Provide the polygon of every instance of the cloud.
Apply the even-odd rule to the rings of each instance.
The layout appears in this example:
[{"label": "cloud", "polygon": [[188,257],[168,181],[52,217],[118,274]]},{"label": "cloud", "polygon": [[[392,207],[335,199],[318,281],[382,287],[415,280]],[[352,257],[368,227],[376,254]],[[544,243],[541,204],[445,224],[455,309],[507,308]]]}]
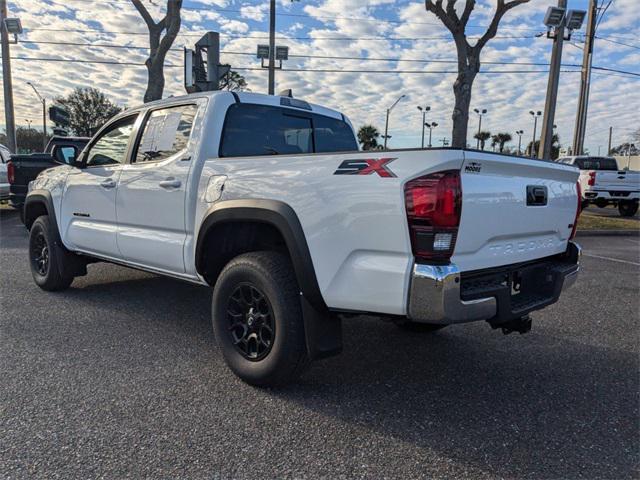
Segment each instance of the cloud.
[{"label": "cloud", "polygon": [[[277,7],[279,14],[277,44],[290,47],[290,58],[276,75],[276,91],[291,87],[296,96],[343,111],[356,126],[371,122],[383,130],[386,110],[402,92],[408,96],[393,110],[390,120],[391,146],[403,147],[419,146],[422,118],[416,106],[431,105],[428,121],[439,122],[433,139],[450,138],[455,73],[433,73],[456,71],[456,51],[450,36],[435,16],[425,11],[423,1],[399,2],[392,0],[308,0],[299,3],[280,0]],[[12,46],[12,56],[67,59],[72,62],[45,62],[21,60],[12,61],[17,124],[41,118],[41,108],[26,81],[33,81],[47,100],[69,93],[74,87],[97,86],[118,103],[132,106],[141,102],[146,85],[147,29],[134,8],[126,2],[65,2],[58,0],[23,0],[9,3],[13,13],[20,17],[26,30],[20,45]],[[514,9],[504,17],[498,37],[490,42],[482,53],[483,71],[514,72],[524,70],[541,70],[537,73],[480,73],[472,91],[472,106],[489,109],[482,126],[494,132],[525,129],[524,141],[530,138],[534,124],[528,110],[543,110],[547,83],[546,66],[494,65],[489,62],[547,63],[553,43],[545,38],[534,38],[543,28],[541,18],[550,1],[534,0]],[[166,78],[165,96],[183,94],[181,46],[190,46],[207,30],[221,31],[222,51],[242,54],[222,53],[222,59],[244,74],[253,92],[266,92],[267,73],[253,55],[258,43],[266,43],[268,2],[184,0],[182,31],[167,59]],[[637,125],[637,107],[640,103],[640,85],[637,77],[617,76],[593,71],[586,142],[593,152],[606,143],[609,125],[614,127],[614,143],[623,141],[629,126]],[[631,29],[640,22],[635,0],[615,0],[599,27],[598,36],[638,46]],[[562,143],[571,144],[580,76],[577,67],[564,67],[559,92],[556,122]],[[628,47],[597,39],[593,64],[638,72],[638,48]],[[493,13],[495,0],[479,0],[467,28],[472,37],[483,33]],[[568,65],[582,63],[579,34],[564,49],[564,63]],[[125,45],[138,48],[125,49],[32,43],[26,41],[111,45]],[[74,63],[74,60],[132,62],[138,66]],[[157,1],[149,7],[156,20],[162,17],[164,1]],[[587,0],[576,0],[572,8],[586,8]],[[469,138],[477,126],[477,118],[471,117]],[[305,57],[354,57],[347,59]],[[103,32],[131,32],[123,35]],[[43,28],[65,30],[57,33]],[[286,71],[293,69],[325,71]],[[385,69],[393,73],[374,73]]]}]

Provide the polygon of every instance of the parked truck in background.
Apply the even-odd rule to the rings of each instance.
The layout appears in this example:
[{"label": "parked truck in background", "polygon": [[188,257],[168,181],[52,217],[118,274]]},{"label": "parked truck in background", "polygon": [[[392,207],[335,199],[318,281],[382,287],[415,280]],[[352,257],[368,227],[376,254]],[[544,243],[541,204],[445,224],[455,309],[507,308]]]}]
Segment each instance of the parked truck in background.
[{"label": "parked truck in background", "polygon": [[574,156],[560,158],[556,161],[580,168],[579,180],[582,194],[582,207],[586,208],[591,203],[601,208],[611,205],[618,208],[620,215],[624,217],[629,217],[637,214],[640,197],[640,172],[619,169],[616,159],[611,157]]},{"label": "parked truck in background", "polygon": [[84,137],[64,137],[54,136],[49,141],[43,153],[23,154],[12,154],[7,165],[9,185],[9,204],[17,209],[22,210],[27,192],[29,182],[35,179],[39,173],[48,168],[60,165],[72,165],[90,138]]},{"label": "parked truck in background", "polygon": [[242,379],[255,385],[279,385],[295,379],[311,361],[338,353],[342,347],[341,321],[365,312],[390,319],[401,326],[431,330],[472,321],[485,321],[506,333],[530,330],[530,313],[554,303],[577,278],[580,247],[573,242],[580,203],[577,187],[578,170],[568,165],[476,151],[443,148],[359,152],[351,123],[339,112],[293,98],[249,93],[210,92],[163,100],[127,110],[106,124],[87,145],[77,163],[44,170],[32,184],[25,203],[25,223],[29,231],[29,261],[35,283],[45,290],[64,290],[95,261],[107,261],[211,287],[213,331],[228,366]]}]

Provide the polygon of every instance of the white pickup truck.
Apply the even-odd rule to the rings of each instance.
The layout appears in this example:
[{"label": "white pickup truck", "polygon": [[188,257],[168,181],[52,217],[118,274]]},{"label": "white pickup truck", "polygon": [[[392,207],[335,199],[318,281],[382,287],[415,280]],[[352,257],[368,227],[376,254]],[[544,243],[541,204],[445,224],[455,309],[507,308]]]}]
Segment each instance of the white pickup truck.
[{"label": "white pickup truck", "polygon": [[111,120],[87,145],[76,163],[45,170],[30,184],[23,215],[30,233],[29,248],[31,270],[36,284],[46,290],[63,290],[94,261],[110,262],[213,287],[212,321],[218,344],[230,368],[245,381],[258,385],[279,385],[294,379],[311,360],[337,354],[342,349],[341,322],[353,314],[372,313],[412,329],[435,329],[452,324],[483,320],[506,333],[530,330],[530,312],[552,304],[577,278],[580,247],[572,242],[579,213],[578,169],[555,163],[474,151],[446,149],[359,152],[351,124],[341,113],[293,98],[245,93],[214,92],[169,99],[130,109]]},{"label": "white pickup truck", "polygon": [[602,208],[611,205],[617,207],[621,216],[628,217],[637,214],[640,197],[640,172],[619,170],[616,159],[611,157],[574,156],[560,158],[556,161],[580,168],[579,180],[582,196],[582,209],[586,208],[590,203]]}]

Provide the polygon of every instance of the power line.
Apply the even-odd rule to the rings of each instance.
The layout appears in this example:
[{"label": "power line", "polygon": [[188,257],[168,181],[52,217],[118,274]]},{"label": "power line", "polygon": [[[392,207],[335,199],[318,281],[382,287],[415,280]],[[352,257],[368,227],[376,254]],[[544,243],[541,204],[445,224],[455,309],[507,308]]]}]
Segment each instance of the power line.
[{"label": "power line", "polygon": [[[397,74],[457,74],[458,70],[423,71],[425,70],[356,70],[334,69],[300,68],[284,68],[280,71],[291,72],[308,72],[331,73],[338,73]],[[132,66],[145,66],[144,63],[103,60],[87,60],[55,58],[14,56],[10,59],[29,61],[58,62],[89,64],[125,65]],[[482,70],[478,73],[485,74],[527,74],[548,73],[548,70]],[[259,67],[234,67],[233,70],[260,71],[265,70]],[[183,68],[183,65],[169,64],[163,65],[168,68]],[[565,72],[570,73],[580,72],[577,70],[565,70]]]},{"label": "power line", "polygon": [[631,48],[640,50],[640,46],[630,44],[614,40],[612,40],[608,38],[597,36],[594,37],[597,39],[604,40],[604,41],[620,45]]},{"label": "power line", "polygon": [[[375,41],[384,41],[388,40],[395,41],[447,40],[451,38],[450,34],[445,36],[413,37],[370,36],[372,37],[312,37],[308,36],[302,37],[292,37],[280,36],[280,40],[316,40],[339,41],[356,41],[360,40]],[[142,35],[147,36],[149,32],[134,32],[114,31],[75,29],[36,28],[35,28],[25,29],[29,32],[36,31],[86,33],[95,33],[121,35]],[[235,39],[254,39],[267,40],[269,36],[254,36],[225,34],[221,33],[220,36]],[[493,39],[528,39],[539,38],[534,35],[524,35],[520,36],[497,36]],[[180,35],[187,36],[202,36],[205,32],[200,33],[190,32],[185,33],[180,33]],[[481,37],[466,37],[469,39],[475,39]]]},{"label": "power line", "polygon": [[[288,58],[302,58],[317,59],[340,60],[375,61],[400,62],[413,63],[429,63],[458,64],[457,60],[431,59],[404,59],[395,57],[367,57],[345,56],[313,55],[290,54]],[[148,50],[150,47],[143,46],[125,45],[103,44],[98,44],[74,42],[38,41],[23,40],[18,44],[51,45],[78,46],[90,48],[108,48],[123,49]],[[484,65],[510,65],[533,66],[548,66],[548,63],[540,62],[509,62],[485,61],[487,62],[480,62]],[[221,53],[228,55],[233,55],[250,56],[255,57],[255,53],[222,50]],[[565,64],[564,67],[581,67],[577,64]],[[171,48],[170,50],[176,52],[183,52],[182,48]]]},{"label": "power line", "polygon": [[[457,64],[457,60],[429,59],[404,59],[395,57],[367,57],[345,56],[311,55],[294,54],[288,57],[293,58],[325,59],[330,60],[380,61],[392,62],[423,63]],[[149,47],[129,45],[97,44],[74,42],[32,41],[27,40],[20,43],[41,45],[42,44],[72,46],[79,46],[91,48],[106,48],[127,49],[148,50]],[[548,63],[540,62],[506,62],[489,61],[480,63],[483,65],[508,65],[531,66],[548,66]],[[614,69],[606,67],[598,67],[594,66],[593,69],[600,70],[627,75],[640,76],[639,73]],[[228,55],[249,56],[255,57],[255,53],[222,50],[221,53]],[[563,64],[563,67],[570,68],[579,68],[580,64]],[[181,48],[172,48],[171,51],[182,52]]]}]

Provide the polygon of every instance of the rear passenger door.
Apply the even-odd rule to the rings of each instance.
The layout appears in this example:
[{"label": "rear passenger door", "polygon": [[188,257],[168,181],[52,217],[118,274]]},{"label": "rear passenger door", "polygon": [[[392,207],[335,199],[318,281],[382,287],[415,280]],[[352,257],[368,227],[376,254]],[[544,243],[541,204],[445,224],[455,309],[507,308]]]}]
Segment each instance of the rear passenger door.
[{"label": "rear passenger door", "polygon": [[173,273],[185,273],[183,250],[186,238],[185,215],[185,203],[187,182],[192,162],[190,136],[198,108],[195,103],[154,109],[147,113],[133,151],[131,163],[123,169],[117,189],[116,211],[118,222],[117,242],[124,259],[129,262]]}]

